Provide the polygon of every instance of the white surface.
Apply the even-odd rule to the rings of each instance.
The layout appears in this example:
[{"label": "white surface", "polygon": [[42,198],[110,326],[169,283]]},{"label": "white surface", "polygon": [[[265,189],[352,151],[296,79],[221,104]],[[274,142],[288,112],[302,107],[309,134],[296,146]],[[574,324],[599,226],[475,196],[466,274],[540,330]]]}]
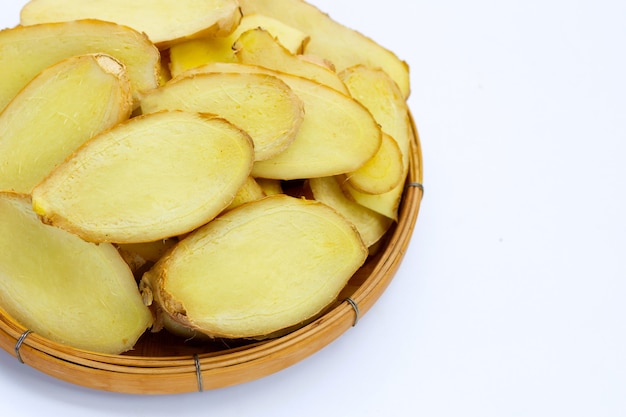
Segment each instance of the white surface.
[{"label": "white surface", "polygon": [[[390,48],[411,65],[413,93],[409,101],[421,135],[424,158],[426,192],[415,233],[404,263],[386,293],[354,329],[314,356],[278,374],[237,387],[181,396],[143,397],[98,392],[62,383],[20,364],[8,354],[0,351],[0,415],[129,416],[441,416],[550,416],[626,416],[626,267],[623,259],[626,248],[626,164],[626,57],[624,53],[626,2],[605,0],[443,1],[348,1],[310,0],[342,23],[357,29]],[[1,5],[0,26],[15,25],[23,0]]]}]

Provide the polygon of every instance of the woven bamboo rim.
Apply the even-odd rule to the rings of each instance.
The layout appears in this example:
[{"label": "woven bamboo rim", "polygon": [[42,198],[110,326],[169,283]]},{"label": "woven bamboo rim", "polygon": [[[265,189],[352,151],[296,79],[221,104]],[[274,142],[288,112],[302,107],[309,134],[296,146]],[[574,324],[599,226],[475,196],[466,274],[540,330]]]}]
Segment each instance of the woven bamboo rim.
[{"label": "woven bamboo rim", "polygon": [[409,172],[396,226],[389,233],[385,247],[375,256],[368,260],[339,297],[339,301],[317,320],[289,334],[272,340],[231,347],[226,345],[216,348],[194,351],[197,347],[180,347],[180,351],[164,349],[157,343],[148,343],[141,349],[122,355],[107,355],[76,349],[56,343],[29,331],[0,309],[0,346],[21,362],[55,378],[78,385],[99,390],[132,394],[174,394],[215,389],[239,384],[261,378],[291,366],[323,348],[356,324],[360,318],[368,311],[389,285],[403,258],[415,226],[424,190],[422,184],[422,158],[418,132],[411,118],[413,130]]}]

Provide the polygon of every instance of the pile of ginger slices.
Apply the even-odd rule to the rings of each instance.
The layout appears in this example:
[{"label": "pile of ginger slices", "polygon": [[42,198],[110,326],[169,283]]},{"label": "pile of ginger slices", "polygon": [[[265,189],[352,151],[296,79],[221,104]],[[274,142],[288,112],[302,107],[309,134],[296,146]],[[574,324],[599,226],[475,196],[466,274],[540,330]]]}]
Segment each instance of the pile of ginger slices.
[{"label": "pile of ginger slices", "polygon": [[31,0],[22,8],[20,25],[0,31],[0,307],[24,326],[56,342],[91,351],[116,354],[130,350],[145,331],[165,329],[186,336],[261,339],[281,334],[314,318],[330,305],[398,218],[398,209],[408,171],[412,129],[406,100],[410,92],[408,66],[393,53],[302,0],[183,0],[158,2],[113,0],[103,3],[74,0]]}]

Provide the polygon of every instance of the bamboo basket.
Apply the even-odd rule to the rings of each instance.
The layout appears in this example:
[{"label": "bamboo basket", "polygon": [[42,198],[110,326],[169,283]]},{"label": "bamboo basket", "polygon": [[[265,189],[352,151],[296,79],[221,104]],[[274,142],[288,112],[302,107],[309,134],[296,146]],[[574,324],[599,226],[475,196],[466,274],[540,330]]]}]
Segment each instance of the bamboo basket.
[{"label": "bamboo basket", "polygon": [[345,288],[335,304],[317,319],[301,328],[279,338],[253,343],[216,341],[199,345],[192,345],[165,332],[154,334],[147,332],[132,351],[121,355],[108,355],[85,351],[59,344],[29,331],[0,309],[0,347],[24,364],[63,381],[98,390],[134,394],[174,394],[215,389],[252,381],[282,370],[306,358],[332,342],[357,323],[387,288],[402,260],[414,229],[423,193],[421,149],[416,127],[411,119],[413,127],[409,174],[400,207],[398,223],[388,232],[384,245],[375,256],[370,257]]}]

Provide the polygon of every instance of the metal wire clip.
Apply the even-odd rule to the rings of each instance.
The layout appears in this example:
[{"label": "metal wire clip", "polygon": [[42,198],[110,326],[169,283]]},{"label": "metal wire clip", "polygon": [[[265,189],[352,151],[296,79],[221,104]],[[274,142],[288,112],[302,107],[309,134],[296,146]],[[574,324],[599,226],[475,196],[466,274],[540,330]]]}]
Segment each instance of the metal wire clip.
[{"label": "metal wire clip", "polygon": [[416,182],[410,182],[407,184],[407,188],[417,188],[422,191],[423,194],[424,192],[424,187],[422,183]]},{"label": "metal wire clip", "polygon": [[201,370],[201,366],[198,354],[194,354],[194,361],[195,365],[197,382],[198,386],[198,390],[199,392],[203,392],[203,378]]},{"label": "metal wire clip", "polygon": [[15,346],[15,353],[17,358],[20,363],[24,364],[24,362],[21,356],[20,351],[22,345],[25,340],[30,333],[31,335],[32,331],[30,330],[26,330],[18,339]]},{"label": "metal wire clip", "polygon": [[359,308],[356,302],[351,298],[347,298],[345,301],[349,303],[352,307],[353,308],[355,313],[355,318],[352,327],[355,327],[357,324],[360,318],[360,315]]}]

